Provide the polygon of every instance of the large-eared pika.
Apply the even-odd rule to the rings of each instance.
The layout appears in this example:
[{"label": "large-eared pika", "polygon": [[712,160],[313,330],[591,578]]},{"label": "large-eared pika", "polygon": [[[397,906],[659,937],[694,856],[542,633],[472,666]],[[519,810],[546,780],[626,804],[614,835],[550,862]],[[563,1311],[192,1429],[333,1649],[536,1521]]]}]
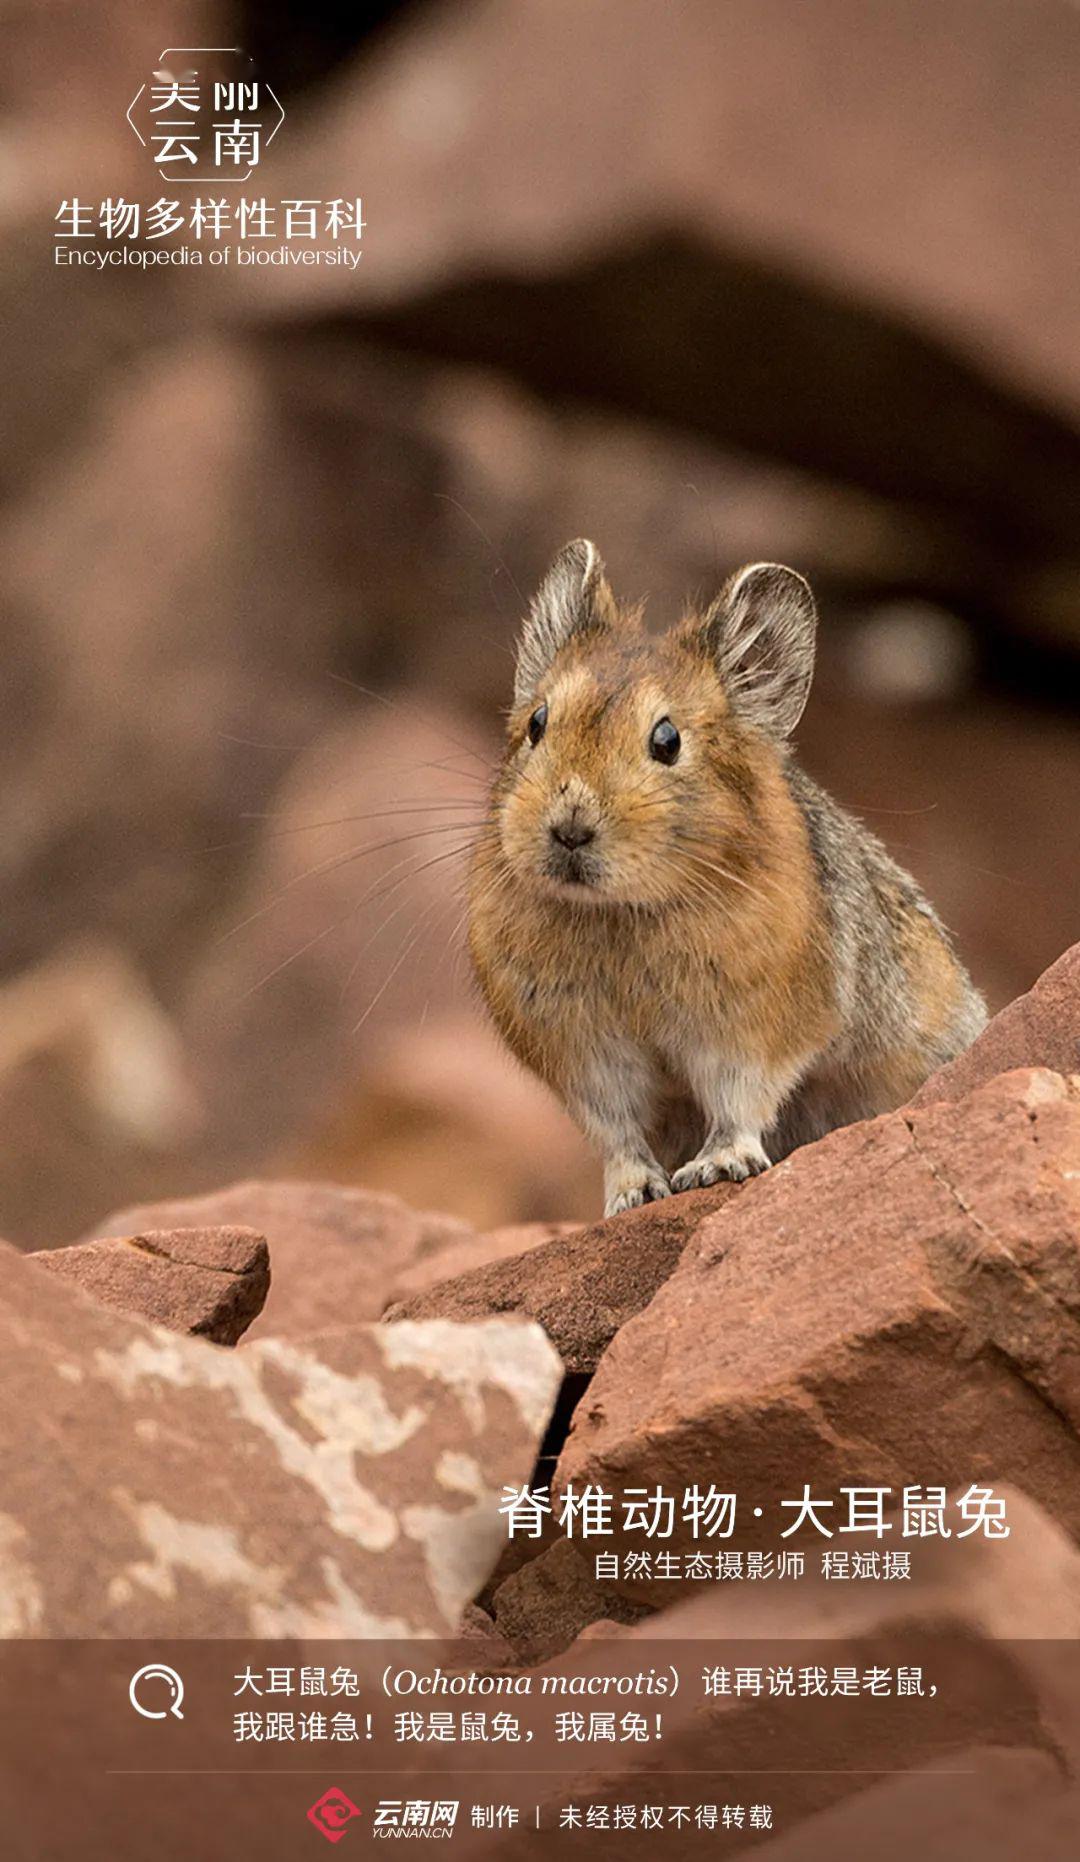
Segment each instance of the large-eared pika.
[{"label": "large-eared pika", "polygon": [[555,1090],[603,1159],[607,1213],[724,1178],[743,1179],[832,1128],[903,1104],[933,1070],[960,1052],[984,1025],[985,1009],[931,905],[875,838],[799,770],[787,742],[805,707],[814,660],[815,608],[807,582],[786,567],[757,563],[738,572],[706,612],[688,614],[662,638],[646,635],[640,612],[616,605],[594,545],[576,540],[559,554],[532,603],[520,644],[507,748],[470,870],[469,937],[476,973],[495,1022],[514,1053]]}]

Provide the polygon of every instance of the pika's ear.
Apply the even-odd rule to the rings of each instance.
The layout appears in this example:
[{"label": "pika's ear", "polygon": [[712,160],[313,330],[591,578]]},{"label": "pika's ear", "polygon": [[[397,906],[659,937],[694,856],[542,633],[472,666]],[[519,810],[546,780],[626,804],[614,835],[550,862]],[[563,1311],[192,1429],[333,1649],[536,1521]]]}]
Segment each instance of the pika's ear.
[{"label": "pika's ear", "polygon": [[701,625],[705,644],[728,690],[733,706],[758,727],[777,737],[788,737],[800,720],[809,694],[814,666],[816,611],[810,586],[799,574],[778,564],[762,563],[747,566],[731,578]]},{"label": "pika's ear", "polygon": [[552,659],[573,635],[606,629],[615,619],[615,603],[604,575],[604,565],[594,544],[582,538],[568,543],[554,560],[531,603],[519,643],[515,676],[514,705],[521,706],[536,696]]}]

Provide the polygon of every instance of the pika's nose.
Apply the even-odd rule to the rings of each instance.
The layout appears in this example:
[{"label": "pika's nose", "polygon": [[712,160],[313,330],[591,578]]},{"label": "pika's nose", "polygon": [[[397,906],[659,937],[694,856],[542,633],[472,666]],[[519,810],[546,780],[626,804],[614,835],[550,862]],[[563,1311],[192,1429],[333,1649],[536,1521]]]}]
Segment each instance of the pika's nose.
[{"label": "pika's nose", "polygon": [[592,841],[595,837],[595,831],[575,809],[556,823],[551,824],[550,831],[552,838],[565,849],[572,851],[579,849]]}]

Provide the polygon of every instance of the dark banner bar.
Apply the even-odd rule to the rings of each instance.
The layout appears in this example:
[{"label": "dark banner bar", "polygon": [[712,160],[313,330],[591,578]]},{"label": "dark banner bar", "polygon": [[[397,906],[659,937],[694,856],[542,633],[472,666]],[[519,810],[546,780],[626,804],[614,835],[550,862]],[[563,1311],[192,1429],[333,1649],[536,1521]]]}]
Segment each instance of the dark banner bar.
[{"label": "dark banner bar", "polygon": [[480,1665],[469,1643],[27,1642],[4,1645],[1,1681],[4,1855],[16,1862],[144,1856],[162,1862],[318,1857],[327,1845],[347,1858],[384,1843],[453,1843],[455,1853],[507,1862],[540,1856],[731,1855],[765,1845],[773,1862],[789,1857],[1000,1855],[1075,1856],[1080,1821],[1064,1767],[1080,1726],[1080,1664],[1075,1643],[1011,1642],[913,1632],[877,1638],[725,1643],[587,1639],[544,1670],[501,1672]]}]

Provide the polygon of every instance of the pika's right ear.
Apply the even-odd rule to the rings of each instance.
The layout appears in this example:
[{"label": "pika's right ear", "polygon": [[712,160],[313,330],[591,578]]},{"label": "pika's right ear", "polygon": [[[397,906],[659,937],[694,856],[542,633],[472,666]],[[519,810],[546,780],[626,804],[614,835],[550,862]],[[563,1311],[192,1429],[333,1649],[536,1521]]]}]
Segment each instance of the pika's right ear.
[{"label": "pika's right ear", "polygon": [[518,646],[514,694],[515,707],[524,705],[539,694],[540,686],[555,655],[575,635],[605,630],[615,619],[615,603],[604,574],[604,564],[594,544],[583,538],[568,543],[554,560],[531,603]]},{"label": "pika's right ear", "polygon": [[732,577],[700,625],[700,637],[722,676],[735,709],[769,734],[783,740],[796,728],[806,704],[813,675],[817,610],[808,583],[793,570],[772,562],[748,565]]}]

